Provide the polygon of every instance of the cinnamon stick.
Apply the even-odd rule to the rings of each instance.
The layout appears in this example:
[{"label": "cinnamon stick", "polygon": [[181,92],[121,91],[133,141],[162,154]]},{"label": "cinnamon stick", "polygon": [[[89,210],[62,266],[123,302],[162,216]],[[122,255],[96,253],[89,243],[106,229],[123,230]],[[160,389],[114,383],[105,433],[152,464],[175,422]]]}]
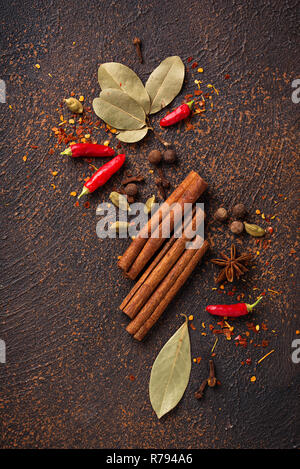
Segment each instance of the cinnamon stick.
[{"label": "cinnamon stick", "polygon": [[168,214],[151,234],[151,237],[149,237],[126,274],[130,279],[135,279],[155,253],[163,243],[165,238],[164,231],[166,228],[166,221],[171,230],[173,230],[175,224],[182,219],[182,216],[185,204],[194,203],[200,196],[206,188],[207,186],[206,182],[195,172],[196,176],[192,181],[181,197],[174,206],[170,209]]},{"label": "cinnamon stick", "polygon": [[132,242],[118,262],[119,267],[126,273],[130,268],[147,242],[149,237],[165,217],[169,214],[171,205],[179,201],[182,196],[192,183],[194,179],[201,179],[203,187],[201,193],[205,190],[207,186],[206,182],[195,172],[191,171],[181,184],[177,187],[169,197],[162,205],[141,230],[139,234]]},{"label": "cinnamon stick", "polygon": [[[185,250],[187,241],[192,239],[195,235],[195,230],[204,219],[204,213],[202,209],[198,208],[194,216],[185,228],[184,232],[181,237],[176,240],[176,241],[160,261],[155,268],[140,286],[135,294],[128,303],[123,310],[130,318],[134,318],[163,279],[172,268],[183,252]],[[192,249],[188,250],[192,252]]]},{"label": "cinnamon stick", "polygon": [[176,263],[134,319],[129,324],[126,329],[131,334],[138,340],[142,340],[161,315],[181,287],[185,282],[200,260],[206,252],[209,246],[208,242],[204,241],[200,249],[187,249],[177,261]]},{"label": "cinnamon stick", "polygon": [[[180,270],[180,275],[172,283],[172,271],[177,271],[181,266],[178,262],[187,254],[185,253],[191,250],[186,250],[182,257],[172,269],[156,291],[155,295],[159,298],[158,301],[148,301],[148,307],[143,309],[147,311],[147,318],[134,334],[134,339],[141,341],[155,324],[169,304],[191,274],[208,249],[210,244],[205,240],[202,247],[196,251],[183,270]],[[138,315],[132,322],[140,316]],[[130,323],[127,329],[131,330],[129,329]],[[151,306],[157,304],[157,306]],[[135,328],[131,329],[135,331]]]},{"label": "cinnamon stick", "polygon": [[[180,225],[169,240],[167,240],[163,247],[159,252],[150,265],[131,290],[120,305],[120,309],[123,311],[132,298],[152,272],[159,263],[166,253],[167,253],[181,233],[182,228],[181,223]],[[192,217],[194,216],[196,211],[196,207],[194,206],[190,215]]]}]

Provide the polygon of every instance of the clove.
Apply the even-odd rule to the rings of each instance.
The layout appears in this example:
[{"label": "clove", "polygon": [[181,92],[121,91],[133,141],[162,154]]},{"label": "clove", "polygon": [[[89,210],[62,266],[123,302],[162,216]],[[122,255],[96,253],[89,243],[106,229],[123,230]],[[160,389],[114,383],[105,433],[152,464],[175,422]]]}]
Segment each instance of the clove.
[{"label": "clove", "polygon": [[195,397],[198,399],[203,398],[203,393],[207,384],[208,384],[208,380],[206,378],[201,384],[198,390],[198,391],[195,392]]},{"label": "clove", "polygon": [[161,179],[157,178],[158,179],[155,179],[156,186],[157,186],[161,196],[162,196],[163,200],[166,200],[166,192],[162,182]]},{"label": "clove", "polygon": [[215,374],[215,369],[213,359],[209,360],[209,376],[207,381],[208,385],[208,386],[212,387],[216,386],[217,382],[217,380]]},{"label": "clove", "polygon": [[161,167],[157,167],[158,175],[159,173],[161,183],[164,188],[168,189],[170,187],[170,183],[166,177],[164,175],[163,171]]},{"label": "clove", "polygon": [[126,185],[130,183],[137,182],[142,182],[144,181],[144,177],[142,176],[126,176],[121,182],[122,185]]},{"label": "clove", "polygon": [[141,40],[137,37],[136,36],[133,40],[133,44],[135,45],[137,53],[139,60],[140,63],[143,63],[143,59],[141,49]]}]

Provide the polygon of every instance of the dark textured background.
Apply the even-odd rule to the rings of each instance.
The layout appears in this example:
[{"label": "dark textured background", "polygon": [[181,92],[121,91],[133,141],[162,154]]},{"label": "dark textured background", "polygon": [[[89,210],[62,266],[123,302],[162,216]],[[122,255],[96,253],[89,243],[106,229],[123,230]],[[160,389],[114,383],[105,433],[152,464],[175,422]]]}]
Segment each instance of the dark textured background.
[{"label": "dark textured background", "polygon": [[[110,448],[299,448],[299,366],[291,362],[291,344],[299,327],[296,298],[297,203],[294,175],[297,164],[296,133],[298,129],[300,104],[293,104],[291,82],[299,76],[299,50],[297,44],[299,2],[293,1],[133,1],[1,1],[1,78],[7,83],[7,104],[0,104],[1,128],[1,337],[7,343],[7,365],[0,364],[1,447]],[[221,92],[214,100],[215,111],[194,119],[194,130],[187,131],[185,126],[168,130],[167,138],[175,144],[180,160],[179,168],[166,170],[174,188],[192,168],[209,182],[209,189],[204,198],[209,221],[216,207],[222,203],[228,208],[238,201],[246,202],[250,215],[248,220],[267,226],[255,212],[256,208],[275,218],[272,222],[274,232],[270,249],[261,251],[245,281],[237,284],[237,294],[243,292],[253,300],[261,289],[268,291],[265,299],[253,316],[254,324],[266,323],[269,330],[250,335],[256,344],[269,339],[269,346],[241,348],[221,336],[217,345],[215,361],[221,387],[209,391],[201,402],[192,395],[207,372],[207,359],[215,338],[208,330],[208,323],[216,323],[204,313],[206,304],[231,298],[212,289],[217,268],[206,261],[195,272],[144,343],[135,343],[125,331],[127,320],[118,310],[118,306],[131,287],[131,282],[123,278],[116,265],[117,258],[128,244],[128,240],[99,240],[95,232],[97,203],[104,201],[121,176],[90,197],[91,208],[75,207],[70,191],[79,190],[88,171],[86,162],[76,162],[48,152],[55,142],[51,128],[59,122],[58,104],[73,91],[84,96],[87,106],[98,93],[97,68],[101,62],[119,61],[133,68],[144,81],[161,60],[176,53],[186,63],[191,55],[204,69],[203,82],[214,84]],[[159,350],[182,322],[181,312],[194,315],[196,331],[190,330],[193,357],[203,356],[200,365],[193,364],[190,382],[183,399],[176,409],[158,422],[149,402],[148,385],[151,366]],[[155,186],[146,157],[147,152],[159,144],[150,134],[142,143],[126,147],[130,170],[145,171],[147,182],[140,191],[142,201],[152,194]],[[214,258],[221,248],[228,249],[234,237],[226,227],[210,226]],[[173,107],[195,88],[189,64],[183,91],[173,103]],[[145,64],[138,64],[132,44],[133,36],[141,36]],[[247,235],[238,239],[244,249],[256,250],[255,242]],[[247,331],[245,319],[234,323],[236,334]],[[272,348],[276,351],[256,368],[255,362]],[[94,135],[102,142],[108,137],[102,129]],[[242,366],[240,361],[252,357],[252,364]],[[201,335],[201,321],[206,323],[206,336]],[[249,382],[252,375],[257,375],[256,383]],[[59,172],[55,179],[50,172],[55,170]],[[157,125],[159,114],[152,120]],[[269,288],[282,294],[268,292]]]}]

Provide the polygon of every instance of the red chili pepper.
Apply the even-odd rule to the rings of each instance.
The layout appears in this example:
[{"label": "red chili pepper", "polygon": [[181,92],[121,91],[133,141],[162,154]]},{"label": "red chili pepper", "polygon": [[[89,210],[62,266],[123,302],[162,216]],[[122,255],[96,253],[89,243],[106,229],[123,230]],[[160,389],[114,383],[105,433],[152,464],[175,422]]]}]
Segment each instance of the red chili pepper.
[{"label": "red chili pepper", "polygon": [[114,173],[118,171],[125,162],[125,154],[120,154],[105,164],[93,174],[91,178],[85,183],[83,189],[81,193],[78,197],[78,199],[85,195],[94,192],[98,188],[106,183]]},{"label": "red chili pepper", "polygon": [[228,317],[237,317],[245,315],[252,311],[253,308],[262,300],[262,296],[260,296],[255,303],[251,305],[244,303],[240,303],[228,305],[210,305],[206,307],[206,311],[207,311],[211,314],[219,316]]},{"label": "red chili pepper", "polygon": [[115,150],[105,145],[94,144],[88,143],[76,143],[78,144],[73,144],[61,153],[61,155],[67,155],[73,157],[107,157],[114,156]]},{"label": "red chili pepper", "polygon": [[192,100],[191,102],[185,103],[178,107],[173,111],[165,116],[165,117],[161,119],[160,124],[162,127],[166,127],[174,124],[186,118],[190,115],[192,106],[194,101]]}]

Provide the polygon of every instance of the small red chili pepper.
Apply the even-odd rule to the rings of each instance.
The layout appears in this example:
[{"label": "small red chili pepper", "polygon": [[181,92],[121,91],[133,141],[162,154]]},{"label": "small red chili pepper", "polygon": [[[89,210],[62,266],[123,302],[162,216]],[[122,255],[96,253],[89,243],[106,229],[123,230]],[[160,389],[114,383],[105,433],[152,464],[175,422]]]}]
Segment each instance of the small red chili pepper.
[{"label": "small red chili pepper", "polygon": [[114,156],[115,150],[105,145],[94,144],[90,143],[76,143],[78,144],[73,144],[61,153],[61,155],[65,155],[73,157],[107,157]]},{"label": "small red chili pepper", "polygon": [[190,115],[192,106],[194,101],[192,100],[191,102],[185,103],[178,107],[173,111],[165,116],[165,117],[161,119],[160,124],[162,127],[166,127],[174,124],[186,118]]},{"label": "small red chili pepper", "polygon": [[252,311],[253,308],[262,300],[262,296],[260,296],[255,303],[251,305],[244,303],[240,303],[228,305],[210,305],[206,307],[206,311],[213,315],[221,316],[226,317],[237,317],[245,315]]},{"label": "small red chili pepper", "polygon": [[78,197],[78,199],[85,195],[94,192],[98,188],[106,183],[114,173],[118,171],[125,162],[125,154],[120,154],[105,164],[93,174],[91,178],[85,183],[83,189],[81,193]]}]

